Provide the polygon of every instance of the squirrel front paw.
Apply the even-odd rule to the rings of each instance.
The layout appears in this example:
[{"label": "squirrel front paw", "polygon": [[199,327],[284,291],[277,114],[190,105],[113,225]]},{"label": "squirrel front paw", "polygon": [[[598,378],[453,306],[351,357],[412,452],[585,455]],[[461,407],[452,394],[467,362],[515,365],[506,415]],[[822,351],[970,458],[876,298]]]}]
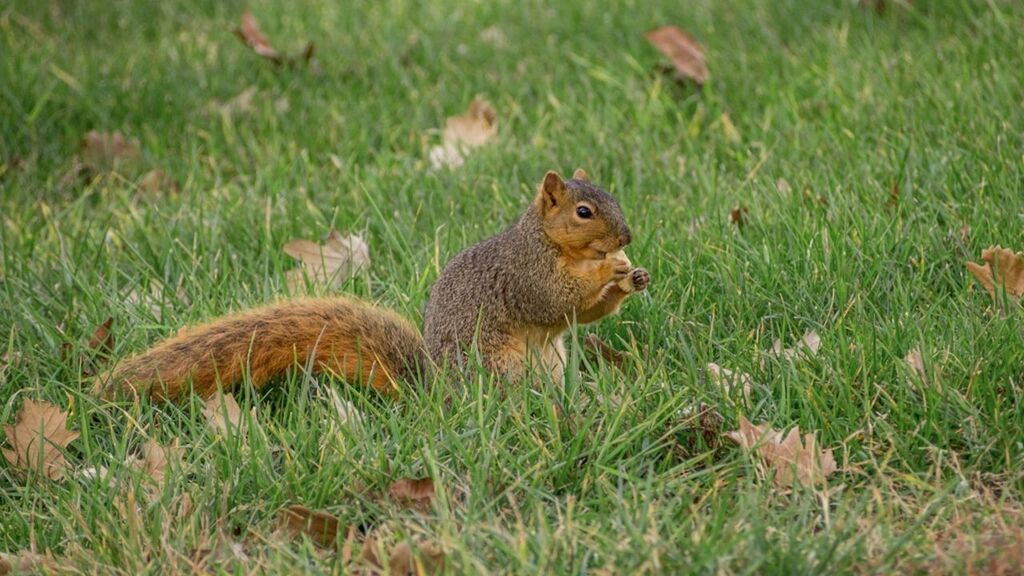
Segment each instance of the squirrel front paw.
[{"label": "squirrel front paw", "polygon": [[602,272],[606,277],[608,282],[620,282],[628,278],[631,270],[631,265],[628,260],[616,258],[610,258],[602,261]]},{"label": "squirrel front paw", "polygon": [[627,293],[642,291],[646,289],[650,282],[650,274],[646,269],[640,268],[633,268],[624,279],[618,282],[618,285],[621,290]]}]

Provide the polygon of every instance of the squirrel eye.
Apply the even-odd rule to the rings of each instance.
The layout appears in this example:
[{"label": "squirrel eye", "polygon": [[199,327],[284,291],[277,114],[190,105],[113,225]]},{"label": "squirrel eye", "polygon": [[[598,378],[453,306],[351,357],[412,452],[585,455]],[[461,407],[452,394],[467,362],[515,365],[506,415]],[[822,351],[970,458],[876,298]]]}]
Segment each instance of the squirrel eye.
[{"label": "squirrel eye", "polygon": [[592,217],[592,211],[586,206],[581,205],[576,208],[576,213],[580,218],[584,219],[588,219]]}]

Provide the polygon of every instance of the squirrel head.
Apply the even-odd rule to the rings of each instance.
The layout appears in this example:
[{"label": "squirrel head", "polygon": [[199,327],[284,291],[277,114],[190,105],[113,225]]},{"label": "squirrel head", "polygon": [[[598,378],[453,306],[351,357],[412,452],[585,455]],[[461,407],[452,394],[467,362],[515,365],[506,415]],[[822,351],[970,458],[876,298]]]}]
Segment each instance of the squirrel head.
[{"label": "squirrel head", "polygon": [[568,256],[578,259],[603,259],[606,254],[618,251],[631,242],[631,235],[620,206],[614,198],[602,189],[590,183],[586,173],[581,169],[577,169],[571,180],[565,181],[554,171],[548,171],[539,187],[534,204],[543,229],[548,238]]}]

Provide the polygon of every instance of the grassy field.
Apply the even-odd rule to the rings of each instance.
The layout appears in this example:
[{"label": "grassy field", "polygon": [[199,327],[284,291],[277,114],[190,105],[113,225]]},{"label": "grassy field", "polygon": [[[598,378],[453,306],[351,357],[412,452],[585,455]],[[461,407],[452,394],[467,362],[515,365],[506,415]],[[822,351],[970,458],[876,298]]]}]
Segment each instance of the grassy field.
[{"label": "grassy field", "polygon": [[[274,46],[293,52],[314,41],[317,64],[276,67],[254,55],[232,33],[245,6],[242,2],[17,1],[0,6],[0,423],[11,423],[25,399],[43,398],[67,408],[80,437],[68,446],[69,472],[62,482],[25,477],[0,460],[0,551],[49,551],[65,569],[90,573],[343,572],[344,536],[326,550],[273,537],[280,507],[296,503],[323,510],[387,543],[411,537],[438,544],[450,573],[743,574],[1020,571],[1024,542],[1024,312],[999,313],[963,265],[993,243],[1024,250],[1024,4],[1005,0],[923,0],[879,13],[850,1],[540,2],[254,2],[251,7]],[[629,256],[652,273],[650,292],[628,301],[621,314],[573,334],[594,333],[629,355],[623,371],[585,357],[575,343],[564,390],[449,383],[387,399],[343,384],[295,376],[263,393],[242,390],[239,401],[257,410],[244,438],[211,436],[197,400],[182,406],[108,404],[91,397],[78,353],[105,318],[113,317],[113,362],[201,320],[287,295],[285,241],[323,236],[332,227],[365,235],[374,259],[369,271],[347,281],[342,291],[379,302],[419,322],[431,284],[452,254],[512,223],[548,168],[568,174],[580,166],[621,201],[634,234]],[[797,425],[834,450],[840,469],[824,487],[780,490],[758,473],[755,459],[721,437],[741,416],[782,429]],[[454,170],[430,170],[428,154],[448,116],[462,113],[476,94],[491,100],[498,113],[498,137]],[[661,59],[642,32],[670,22],[690,31],[705,47],[712,78],[700,92],[654,72]],[[78,180],[66,176],[88,131],[121,132],[141,145],[138,161]],[[148,500],[123,462],[148,438],[179,441],[187,455]],[[432,476],[440,493],[426,515],[368,497],[398,478]],[[751,374],[755,384],[749,407],[707,377],[708,362]],[[766,356],[775,338],[789,346],[809,329],[821,334],[821,351],[795,362]],[[343,424],[323,392],[329,383],[364,416]],[[159,166],[179,187],[147,192],[136,185],[142,173]],[[224,115],[216,107],[252,87],[252,109]],[[916,375],[903,359],[914,348],[922,352],[926,376]],[[110,466],[111,478],[88,479],[81,470]],[[746,207],[742,228],[729,221],[731,209]],[[697,406],[722,418],[696,417]]]}]

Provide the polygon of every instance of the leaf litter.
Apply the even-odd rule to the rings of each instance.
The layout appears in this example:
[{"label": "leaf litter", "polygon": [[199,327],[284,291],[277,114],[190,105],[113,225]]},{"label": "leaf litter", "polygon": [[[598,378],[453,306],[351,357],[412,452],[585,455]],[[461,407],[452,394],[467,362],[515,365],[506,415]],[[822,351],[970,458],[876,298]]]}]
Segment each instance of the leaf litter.
[{"label": "leaf litter", "polygon": [[294,239],[284,245],[283,249],[285,253],[301,262],[301,266],[288,272],[287,281],[290,289],[295,292],[305,285],[305,281],[308,277],[317,285],[324,285],[333,289],[339,289],[346,279],[369,268],[371,262],[368,245],[362,237],[357,235],[342,236],[337,230],[331,229],[323,245],[304,239]]},{"label": "leaf litter", "polygon": [[996,245],[983,250],[981,255],[982,264],[967,261],[966,267],[989,294],[994,301],[998,301],[1000,292],[1005,294],[1012,302],[1017,303],[1024,295],[1024,252],[1015,253],[1013,250]]},{"label": "leaf litter", "polygon": [[239,25],[235,30],[236,36],[257,55],[277,65],[288,63],[304,63],[308,65],[316,65],[313,59],[315,48],[314,44],[310,42],[299,52],[293,55],[286,55],[274,48],[260,28],[258,22],[248,7],[242,14]]},{"label": "leaf litter", "polygon": [[688,33],[676,26],[668,25],[648,31],[645,35],[646,39],[658,50],[672,62],[673,68],[667,71],[672,71],[675,80],[680,83],[687,81],[693,81],[698,87],[703,85],[709,78],[709,73],[705,60],[704,51],[698,42]]},{"label": "leaf litter", "polygon": [[492,105],[486,100],[477,96],[471,103],[465,115],[448,117],[443,133],[442,144],[431,148],[429,152],[430,164],[433,169],[461,167],[464,163],[469,152],[484,145],[494,138],[497,132],[497,114]]},{"label": "leaf litter", "polygon": [[4,425],[4,431],[9,447],[2,450],[3,456],[15,469],[44,475],[53,480],[62,480],[67,463],[63,452],[71,442],[78,438],[80,433],[67,429],[67,420],[68,414],[59,407],[43,400],[26,399],[22,408],[18,413],[14,424]]},{"label": "leaf litter", "polygon": [[812,486],[824,484],[829,476],[838,470],[831,449],[820,450],[813,432],[804,434],[802,440],[799,428],[795,427],[786,434],[772,428],[766,423],[754,425],[741,415],[738,430],[727,432],[726,436],[748,452],[756,453],[766,471],[772,473],[774,484],[778,487],[789,487],[798,484],[805,486]]}]

